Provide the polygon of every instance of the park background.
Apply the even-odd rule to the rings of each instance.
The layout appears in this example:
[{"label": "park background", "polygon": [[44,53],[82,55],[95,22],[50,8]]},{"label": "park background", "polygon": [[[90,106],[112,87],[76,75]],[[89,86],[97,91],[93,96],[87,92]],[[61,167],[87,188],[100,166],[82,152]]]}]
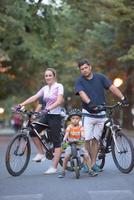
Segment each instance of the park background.
[{"label": "park background", "polygon": [[[65,87],[65,107],[80,107],[80,99],[74,93],[74,82],[79,73],[77,66],[78,60],[82,58],[89,59],[93,67],[94,71],[103,73],[114,81],[117,78],[123,81],[119,88],[129,100],[129,106],[123,109],[123,112],[117,112],[116,115],[120,120],[124,128],[133,130],[134,122],[134,37],[134,0],[63,0],[59,1],[53,0],[49,1],[39,0],[0,0],[0,112],[0,118],[1,122],[10,120],[11,114],[11,107],[22,101],[33,94],[44,84],[43,77],[43,73],[46,68],[51,67],[55,68],[58,73],[58,81],[62,83]],[[108,104],[114,103],[117,99],[107,92]]]}]

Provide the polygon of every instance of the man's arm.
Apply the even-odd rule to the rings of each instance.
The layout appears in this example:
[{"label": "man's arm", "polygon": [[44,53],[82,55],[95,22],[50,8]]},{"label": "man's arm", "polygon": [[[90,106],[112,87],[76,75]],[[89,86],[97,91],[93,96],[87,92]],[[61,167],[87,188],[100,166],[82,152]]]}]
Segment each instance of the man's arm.
[{"label": "man's arm", "polygon": [[91,100],[89,96],[83,91],[80,91],[79,94],[81,98],[84,103],[83,104],[83,108],[85,109],[90,113],[97,113],[101,111],[99,110],[98,109],[98,108],[96,104],[92,101]]},{"label": "man's arm", "polygon": [[81,139],[85,138],[85,136],[84,127],[81,127]]},{"label": "man's arm", "polygon": [[109,88],[110,91],[120,99],[123,100],[125,99],[124,95],[122,93],[117,87],[112,84]]},{"label": "man's arm", "polygon": [[87,104],[91,101],[87,94],[83,91],[80,91],[79,94],[83,102],[87,103]]}]

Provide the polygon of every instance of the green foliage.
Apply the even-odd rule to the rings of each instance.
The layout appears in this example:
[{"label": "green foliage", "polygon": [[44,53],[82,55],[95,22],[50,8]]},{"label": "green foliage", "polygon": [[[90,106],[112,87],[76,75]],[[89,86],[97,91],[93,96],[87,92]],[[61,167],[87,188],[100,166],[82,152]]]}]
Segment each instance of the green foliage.
[{"label": "green foliage", "polygon": [[[41,0],[36,3],[32,0],[30,0],[31,4],[28,4],[25,0],[21,1],[15,0],[0,0],[0,67],[10,67],[10,69],[5,72],[0,74],[0,80],[1,90],[0,99],[5,99],[11,95],[27,97],[34,93],[44,84],[42,78],[43,71],[48,67],[54,67],[58,72],[58,80],[64,84],[65,88],[65,96],[74,95],[74,80],[80,74],[76,67],[78,59],[85,57],[91,60],[93,66],[96,71],[101,71],[107,74],[112,78],[119,76],[126,77],[129,81],[129,71],[134,67],[134,39],[133,35],[134,31],[134,4],[133,0],[83,0],[63,0],[61,6],[56,6],[43,4]],[[133,78],[131,78],[131,86],[132,82]],[[4,56],[5,61],[2,60]]]}]

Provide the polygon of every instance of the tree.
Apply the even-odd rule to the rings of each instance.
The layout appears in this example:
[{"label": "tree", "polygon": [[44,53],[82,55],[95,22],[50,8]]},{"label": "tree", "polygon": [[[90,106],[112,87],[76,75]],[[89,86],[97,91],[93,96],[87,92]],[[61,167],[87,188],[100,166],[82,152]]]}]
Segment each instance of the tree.
[{"label": "tree", "polygon": [[133,11],[134,5],[132,0],[124,1],[126,0],[88,0],[90,1],[82,0],[63,0],[60,6],[47,5],[41,0],[36,1],[30,0],[31,4],[25,1],[11,0],[0,0],[0,48],[4,54],[8,59],[3,60],[1,65],[2,69],[7,67],[8,71],[1,73],[0,80],[2,87],[0,99],[5,98],[12,94],[13,95],[22,96],[29,96],[42,86],[43,82],[39,81],[42,77],[41,73],[48,67],[54,67],[58,72],[58,78],[65,86],[65,96],[74,95],[74,81],[78,73],[76,66],[78,60],[83,57],[89,58],[94,66],[96,71],[101,71],[109,75],[112,80],[117,76],[121,76],[124,80],[124,82],[128,80],[128,84],[121,89],[124,90],[130,101],[130,105],[127,111],[125,111],[127,115],[131,115],[129,120],[131,125],[125,124],[125,127],[132,127],[132,120],[131,109],[133,105],[133,83],[134,45],[134,39],[133,35],[134,29],[134,16]]}]

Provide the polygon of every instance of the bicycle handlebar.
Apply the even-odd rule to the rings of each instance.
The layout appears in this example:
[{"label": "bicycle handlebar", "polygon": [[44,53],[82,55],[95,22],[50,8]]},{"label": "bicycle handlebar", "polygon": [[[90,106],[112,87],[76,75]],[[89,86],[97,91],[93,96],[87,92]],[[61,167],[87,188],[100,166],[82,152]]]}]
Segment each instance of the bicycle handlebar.
[{"label": "bicycle handlebar", "polygon": [[70,141],[66,140],[68,141],[63,141],[63,144],[67,144],[71,145],[72,144],[77,144],[82,143],[86,140],[82,139],[80,139],[76,141]]},{"label": "bicycle handlebar", "polygon": [[37,117],[42,117],[40,116],[44,115],[48,113],[43,112],[29,111],[23,108],[16,110],[15,111],[13,107],[12,112],[16,113],[20,113],[28,115],[30,118],[33,114],[34,115]]},{"label": "bicycle handlebar", "polygon": [[103,105],[97,106],[101,109],[100,110],[102,109],[102,111],[111,110],[115,109],[117,107],[121,107],[123,104],[120,102],[115,103],[117,104],[111,105]]},{"label": "bicycle handlebar", "polygon": [[[97,108],[99,112],[104,111],[108,111],[112,112],[112,109],[113,111],[116,107],[120,107],[124,105],[120,102],[115,103],[117,104],[111,105],[98,105]],[[89,113],[90,114],[86,113],[82,113],[83,116],[86,116],[84,115],[89,116],[87,115],[92,115],[92,112],[91,114]]]}]

